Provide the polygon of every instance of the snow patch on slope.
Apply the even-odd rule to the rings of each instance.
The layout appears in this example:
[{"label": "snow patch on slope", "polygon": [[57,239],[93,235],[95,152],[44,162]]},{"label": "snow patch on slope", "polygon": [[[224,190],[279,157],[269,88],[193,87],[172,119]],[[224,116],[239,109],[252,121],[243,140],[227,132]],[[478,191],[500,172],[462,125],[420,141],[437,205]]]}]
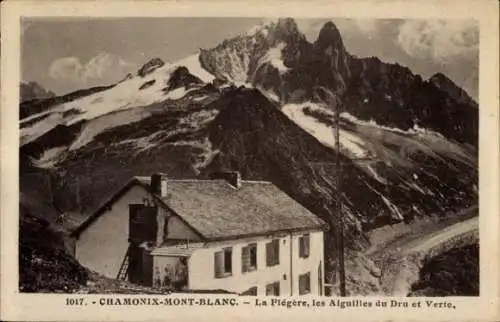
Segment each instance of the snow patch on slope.
[{"label": "snow patch on slope", "polygon": [[280,102],[280,98],[278,96],[275,92],[271,90],[267,90],[262,88],[259,86],[256,88],[265,96],[272,101],[276,102]]},{"label": "snow patch on slope", "polygon": [[[304,114],[304,108],[308,107],[314,109],[332,113],[314,103],[306,102],[307,103],[295,104],[287,104],[282,107],[282,112],[293,121],[319,140],[323,144],[334,149],[335,149],[336,140],[335,140],[333,128],[319,121],[315,117]],[[370,152],[366,149],[364,141],[352,133],[342,129],[340,131],[340,143],[341,147],[347,150],[352,156],[360,158],[369,156]]]},{"label": "snow patch on slope", "polygon": [[367,182],[367,186],[374,192],[378,195],[379,195],[382,200],[395,218],[400,220],[404,220],[404,217],[401,212],[399,208],[385,196],[381,193],[379,192],[370,185]]},{"label": "snow patch on slope", "polygon": [[[31,125],[21,129],[20,138],[20,144],[21,146],[34,140],[45,133],[49,131],[55,127],[59,124],[63,122],[64,119],[62,113],[57,113],[49,114],[52,112],[44,112],[39,114],[39,116],[50,114],[41,121],[36,122]],[[24,120],[27,122],[32,118],[30,117],[21,121],[21,128]]]},{"label": "snow patch on slope", "polygon": [[192,90],[196,90],[196,88],[191,88],[187,90],[185,87],[182,87],[175,89],[167,93],[165,97],[167,99],[177,100],[182,98],[188,94],[188,93],[194,91]]},{"label": "snow patch on slope", "polygon": [[411,134],[418,135],[416,134],[425,135],[431,135],[444,139],[446,138],[443,135],[437,132],[424,128],[423,128],[416,124],[408,130],[404,130],[397,128],[389,127],[376,123],[374,120],[366,121],[361,120],[351,114],[347,112],[343,112],[340,114],[341,118],[342,118],[358,125],[366,125],[379,128],[388,131],[395,132],[403,134]]},{"label": "snow patch on slope", "polygon": [[284,43],[279,43],[276,47],[270,48],[266,53],[259,61],[259,65],[261,65],[265,63],[269,63],[278,70],[281,75],[285,74],[289,69],[289,68],[285,66],[283,61],[282,58],[282,50],[285,48],[286,44]]},{"label": "snow patch on slope", "polygon": [[231,66],[232,68],[231,70],[222,72],[223,76],[230,80],[237,86],[247,84],[248,73],[250,58],[247,51],[240,53],[236,51],[231,49],[225,56],[221,58],[227,66]]},{"label": "snow patch on slope", "polygon": [[208,148],[208,143],[204,142],[183,140],[171,141],[167,142],[169,138],[171,138],[176,135],[192,133],[197,131],[215,118],[218,113],[216,110],[202,110],[190,114],[186,117],[179,119],[179,122],[172,129],[157,131],[147,136],[123,140],[114,144],[119,145],[127,144],[132,146],[132,148],[137,149],[136,154],[161,146],[161,145],[172,146],[188,145],[202,149],[207,157],[212,153],[211,144]]},{"label": "snow patch on slope", "polygon": [[157,146],[157,142],[153,142],[156,138],[157,137],[162,134],[166,132],[164,131],[160,131],[152,134],[148,136],[132,139],[129,139],[118,142],[118,145],[124,145],[129,144],[133,146],[133,148],[137,150],[135,154],[146,151]]},{"label": "snow patch on slope", "polygon": [[[161,101],[165,99],[165,93],[164,91],[165,85],[174,69],[172,65],[165,65],[145,77],[135,77],[119,84],[109,90],[82,98],[63,105],[64,110],[80,110],[84,113],[73,118],[68,121],[66,125],[70,125],[79,121],[92,119],[109,113],[117,110],[141,106],[146,106]],[[138,90],[143,84],[152,80],[156,80],[153,85],[142,90]]]},{"label": "snow patch on slope", "polygon": [[206,83],[212,82],[216,77],[210,73],[202,67],[199,57],[199,53],[192,55],[187,57],[173,64],[174,65],[179,67],[183,66],[187,68],[191,74],[197,77]]},{"label": "snow patch on slope", "polygon": [[51,149],[45,150],[43,154],[37,159],[33,159],[31,160],[34,166],[40,168],[47,169],[51,169],[56,167],[58,160],[58,158],[60,154],[65,152],[66,151],[66,147],[56,147]]},{"label": "snow patch on slope", "polygon": [[198,173],[200,173],[200,169],[202,169],[207,166],[220,151],[213,148],[211,141],[205,136],[204,140],[197,140],[183,141],[181,140],[167,143],[167,145],[174,146],[186,146],[202,150],[197,154],[196,159],[193,163],[193,169]]},{"label": "snow patch on slope", "polygon": [[198,101],[196,102],[201,101],[205,99],[208,98],[208,95],[203,95],[201,96],[200,96],[193,98],[193,101]]},{"label": "snow patch on slope", "polygon": [[443,155],[449,156],[453,155],[458,160],[474,166],[476,161],[464,148],[457,143],[449,141],[441,134],[435,131],[423,128],[415,124],[413,127],[406,131],[396,128],[389,127],[377,124],[374,120],[364,121],[359,119],[347,112],[343,112],[340,116],[344,119],[359,126],[365,126],[407,136],[418,138],[420,149],[429,153],[436,157],[435,152],[441,153]]},{"label": "snow patch on slope", "polygon": [[421,194],[434,196],[435,195],[431,190],[426,188],[422,188],[421,186],[414,182],[408,182],[406,183],[408,187],[421,193]]},{"label": "snow patch on slope", "polygon": [[151,116],[149,112],[145,111],[141,108],[135,108],[133,109],[125,110],[101,116],[87,123],[76,140],[72,144],[68,150],[76,150],[84,146],[90,142],[99,134],[111,128],[125,124],[135,123],[145,118]]},{"label": "snow patch on slope", "polygon": [[384,178],[379,174],[376,171],[371,165],[366,165],[365,167],[361,167],[367,170],[370,175],[378,181],[383,184],[387,184],[388,183],[386,179]]},{"label": "snow patch on slope", "polygon": [[[143,107],[169,99],[174,100],[180,99],[196,88],[187,90],[183,87],[167,92],[164,91],[172,72],[178,67],[174,65],[164,65],[144,77],[136,76],[128,79],[105,91],[93,94],[65,103],[58,105],[47,111],[33,115],[21,121],[21,145],[31,142],[60,124],[69,126],[85,120],[92,120],[111,113],[139,107]],[[46,114],[50,115],[38,122],[31,124],[29,122],[34,119]],[[138,90],[146,83],[150,83],[151,86]],[[80,142],[74,148],[83,144]],[[89,139],[82,139],[87,142]],[[89,136],[92,138],[95,134]]]},{"label": "snow patch on slope", "polygon": [[355,124],[360,125],[366,125],[379,128],[385,130],[393,132],[395,132],[403,134],[408,134],[408,132],[400,129],[398,128],[394,128],[381,125],[377,124],[374,120],[366,121],[361,120],[351,114],[347,112],[341,112],[340,117]]}]

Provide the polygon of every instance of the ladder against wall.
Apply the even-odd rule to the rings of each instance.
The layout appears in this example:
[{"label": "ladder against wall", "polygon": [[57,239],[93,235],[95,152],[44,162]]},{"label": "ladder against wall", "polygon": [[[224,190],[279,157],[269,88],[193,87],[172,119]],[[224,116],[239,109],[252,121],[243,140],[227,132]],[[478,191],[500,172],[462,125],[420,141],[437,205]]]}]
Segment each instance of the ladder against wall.
[{"label": "ladder against wall", "polygon": [[130,244],[129,247],[128,247],[125,255],[121,265],[119,271],[117,275],[117,279],[120,280],[126,280],[126,279],[128,275],[130,259]]}]

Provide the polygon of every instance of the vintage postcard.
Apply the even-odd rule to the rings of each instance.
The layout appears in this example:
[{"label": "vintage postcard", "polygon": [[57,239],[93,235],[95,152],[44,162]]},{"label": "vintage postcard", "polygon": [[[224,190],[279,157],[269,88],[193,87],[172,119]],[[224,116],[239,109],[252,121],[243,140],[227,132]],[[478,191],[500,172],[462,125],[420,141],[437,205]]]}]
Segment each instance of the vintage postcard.
[{"label": "vintage postcard", "polygon": [[494,1],[385,1],[284,2],[110,1],[7,1],[2,3],[1,216],[1,320],[141,320],[335,320],[492,321],[500,319],[499,239],[498,4]]}]

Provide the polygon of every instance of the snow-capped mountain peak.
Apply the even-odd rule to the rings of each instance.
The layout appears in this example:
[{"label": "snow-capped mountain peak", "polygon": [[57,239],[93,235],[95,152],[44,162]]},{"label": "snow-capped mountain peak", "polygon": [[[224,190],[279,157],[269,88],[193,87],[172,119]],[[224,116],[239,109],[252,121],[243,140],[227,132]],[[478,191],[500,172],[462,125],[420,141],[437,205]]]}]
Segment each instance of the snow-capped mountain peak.
[{"label": "snow-capped mountain peak", "polygon": [[249,37],[256,36],[257,34],[261,34],[266,37],[270,29],[272,29],[275,25],[276,24],[276,20],[269,19],[265,19],[260,22],[260,23],[255,25],[246,31],[242,36],[251,36]]},{"label": "snow-capped mountain peak", "polygon": [[[299,30],[297,24],[293,18],[281,18],[276,20],[267,20],[255,26],[241,35],[231,39],[225,40],[214,48],[201,50],[200,60],[201,66],[211,74],[218,78],[227,80],[239,84],[250,84],[254,85],[254,77],[257,70],[262,67],[262,63],[267,62],[281,74],[288,70],[284,61],[284,56],[289,57],[295,54],[298,43],[305,41],[305,37]],[[289,48],[290,53],[286,55],[282,54]]]},{"label": "snow-capped mountain peak", "polygon": [[[144,107],[167,100],[178,100],[197,88],[201,87],[203,83],[198,77],[191,75],[186,67],[181,67],[177,64],[164,63],[161,59],[157,58],[149,61],[141,67],[135,76],[131,75],[107,90],[101,91],[56,105],[42,112],[31,115],[21,120],[21,145],[29,143],[60,125],[69,126],[85,121],[93,120],[111,113]],[[137,120],[138,115],[134,114],[133,119]],[[131,121],[131,119],[125,119],[121,122]],[[93,136],[105,129],[95,132]],[[83,141],[87,142],[91,137]]]}]

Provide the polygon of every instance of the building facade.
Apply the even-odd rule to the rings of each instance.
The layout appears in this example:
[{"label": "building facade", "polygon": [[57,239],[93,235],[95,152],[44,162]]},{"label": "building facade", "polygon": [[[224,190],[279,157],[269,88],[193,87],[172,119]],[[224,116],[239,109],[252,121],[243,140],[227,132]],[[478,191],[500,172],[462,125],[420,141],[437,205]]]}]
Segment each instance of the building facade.
[{"label": "building facade", "polygon": [[150,178],[136,178],[114,195],[72,234],[75,239],[75,256],[81,264],[108,277],[126,279],[133,283],[159,288],[185,290],[219,290],[249,295],[323,295],[324,267],[324,230],[328,228],[324,222],[269,182],[241,181],[238,174],[223,174],[224,180],[168,180],[166,176],[155,175]]},{"label": "building facade", "polygon": [[222,289],[250,295],[275,295],[288,296],[309,294],[323,295],[324,266],[323,251],[323,231],[305,231],[235,240],[211,244],[193,253],[189,260],[189,286],[195,289]]}]

